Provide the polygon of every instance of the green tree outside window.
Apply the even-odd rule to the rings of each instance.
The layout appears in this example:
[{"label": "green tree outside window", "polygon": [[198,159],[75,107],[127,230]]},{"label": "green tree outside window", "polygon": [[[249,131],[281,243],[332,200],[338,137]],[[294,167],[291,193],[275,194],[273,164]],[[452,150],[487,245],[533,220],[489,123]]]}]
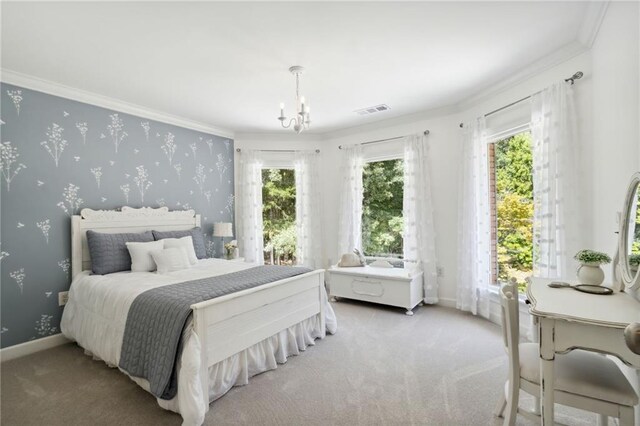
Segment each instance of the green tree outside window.
[{"label": "green tree outside window", "polygon": [[395,257],[402,257],[403,249],[403,202],[404,168],[403,160],[398,159],[370,162],[363,167],[363,203],[362,238],[363,252],[368,256]]},{"label": "green tree outside window", "polygon": [[531,275],[533,267],[533,216],[534,212],[533,193],[533,165],[531,135],[528,131],[494,143],[495,161],[497,236],[497,249],[498,281],[503,282],[515,277],[522,290],[525,285],[525,278]]},{"label": "green tree outside window", "polygon": [[263,222],[264,258],[266,264],[283,264],[290,265],[296,263],[296,231],[295,227],[296,213],[295,171],[291,169],[277,169],[262,169]]}]

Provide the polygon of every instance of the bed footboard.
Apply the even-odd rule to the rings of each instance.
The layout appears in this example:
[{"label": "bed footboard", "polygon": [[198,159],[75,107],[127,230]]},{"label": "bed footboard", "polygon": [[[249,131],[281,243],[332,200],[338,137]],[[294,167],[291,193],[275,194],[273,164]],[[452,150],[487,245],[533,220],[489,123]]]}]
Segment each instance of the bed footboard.
[{"label": "bed footboard", "polygon": [[200,378],[207,412],[209,407],[209,395],[208,368],[213,365],[264,340],[291,326],[320,313],[322,336],[325,337],[324,288],[324,270],[316,270],[311,272],[192,305],[194,328],[201,344],[201,355]]}]

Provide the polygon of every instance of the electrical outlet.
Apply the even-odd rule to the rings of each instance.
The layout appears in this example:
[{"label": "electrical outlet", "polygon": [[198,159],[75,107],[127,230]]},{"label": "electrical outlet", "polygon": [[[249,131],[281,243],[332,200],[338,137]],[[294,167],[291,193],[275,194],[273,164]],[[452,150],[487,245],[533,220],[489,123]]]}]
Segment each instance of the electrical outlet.
[{"label": "electrical outlet", "polygon": [[59,306],[65,306],[68,301],[68,291],[63,291],[65,292],[59,292],[58,294],[58,298]]},{"label": "electrical outlet", "polygon": [[438,266],[436,267],[437,277],[444,277],[444,268],[442,266]]}]

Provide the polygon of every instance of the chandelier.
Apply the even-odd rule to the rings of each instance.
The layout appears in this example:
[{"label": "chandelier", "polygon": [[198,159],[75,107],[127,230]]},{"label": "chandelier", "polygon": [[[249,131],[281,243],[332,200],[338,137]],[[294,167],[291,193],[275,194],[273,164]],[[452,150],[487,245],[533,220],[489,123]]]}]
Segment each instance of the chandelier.
[{"label": "chandelier", "polygon": [[[305,69],[301,66],[293,66],[288,69],[295,76],[296,84],[296,92],[295,96],[296,104],[296,113],[293,118],[289,119],[285,116],[284,111],[285,106],[283,102],[280,105],[280,114],[279,119],[283,128],[290,128],[293,124],[293,130],[298,134],[309,128],[310,122],[310,107],[305,102],[304,96],[300,96],[299,87],[299,79]],[[288,120],[288,124],[284,123]]]}]

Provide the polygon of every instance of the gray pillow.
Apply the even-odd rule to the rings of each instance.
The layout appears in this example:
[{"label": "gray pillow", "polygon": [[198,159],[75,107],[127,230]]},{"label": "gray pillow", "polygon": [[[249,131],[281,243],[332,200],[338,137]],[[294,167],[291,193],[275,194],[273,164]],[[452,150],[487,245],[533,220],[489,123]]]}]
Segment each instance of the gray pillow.
[{"label": "gray pillow", "polygon": [[93,274],[102,275],[117,272],[131,270],[131,258],[126,245],[127,242],[147,242],[154,241],[153,235],[151,231],[147,231],[142,233],[120,233],[116,234],[108,233],[102,233],[89,230],[87,233],[87,240],[92,266],[92,270]]},{"label": "gray pillow", "polygon": [[187,236],[192,236],[193,243],[196,255],[198,259],[204,259],[208,257],[206,251],[204,240],[204,236],[200,227],[196,227],[189,230],[171,231],[153,231],[153,236],[155,240],[159,240],[167,238],[181,238]]}]

